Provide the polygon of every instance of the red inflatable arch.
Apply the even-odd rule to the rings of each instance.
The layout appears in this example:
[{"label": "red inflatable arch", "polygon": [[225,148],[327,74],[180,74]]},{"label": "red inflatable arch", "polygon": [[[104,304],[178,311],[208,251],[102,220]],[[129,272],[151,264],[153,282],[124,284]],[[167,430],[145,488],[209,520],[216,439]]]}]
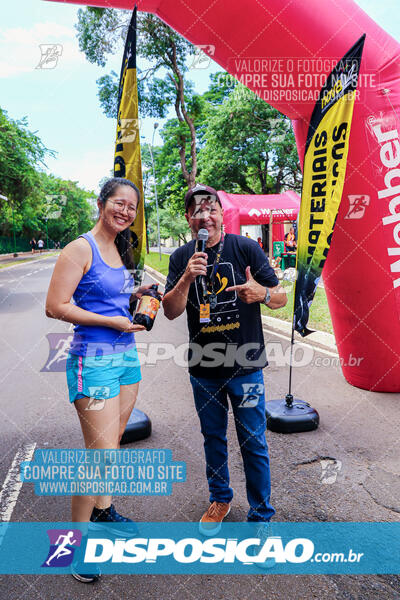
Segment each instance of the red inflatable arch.
[{"label": "red inflatable arch", "polygon": [[[138,10],[153,12],[195,45],[208,46],[214,60],[292,120],[299,154],[302,160],[309,120],[324,77],[364,32],[366,37],[359,83],[360,95],[355,105],[345,188],[324,276],[330,310],[344,375],[349,383],[368,390],[400,392],[400,124],[398,119],[400,86],[399,77],[399,44],[375,23],[351,0],[293,0],[284,4],[281,0],[153,0],[138,0]],[[76,3],[109,7],[133,9],[133,0],[91,0]]]}]

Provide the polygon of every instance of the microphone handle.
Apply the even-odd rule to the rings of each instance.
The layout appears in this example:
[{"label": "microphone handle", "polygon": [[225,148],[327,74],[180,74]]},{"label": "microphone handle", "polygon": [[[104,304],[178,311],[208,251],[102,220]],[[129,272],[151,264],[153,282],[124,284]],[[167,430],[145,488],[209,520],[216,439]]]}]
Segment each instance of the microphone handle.
[{"label": "microphone handle", "polygon": [[205,252],[206,246],[206,240],[197,240],[196,248],[196,252]]},{"label": "microphone handle", "polygon": [[[205,301],[207,298],[207,281],[205,276],[198,276],[198,280],[201,286],[203,294],[203,300]],[[197,240],[196,248],[196,252],[205,252],[206,246],[206,240]]]}]

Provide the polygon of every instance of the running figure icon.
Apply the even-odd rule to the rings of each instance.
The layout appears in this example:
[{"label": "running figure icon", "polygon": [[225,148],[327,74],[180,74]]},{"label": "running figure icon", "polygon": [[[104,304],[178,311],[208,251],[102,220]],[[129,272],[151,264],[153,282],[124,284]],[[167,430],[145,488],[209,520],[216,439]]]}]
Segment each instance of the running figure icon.
[{"label": "running figure icon", "polygon": [[50,562],[55,558],[60,558],[64,556],[72,554],[72,550],[66,546],[70,545],[75,545],[78,541],[77,539],[73,540],[74,531],[69,531],[68,534],[61,534],[55,543],[58,546],[54,553],[48,559],[45,564],[50,567]]},{"label": "running figure icon", "polygon": [[46,365],[46,369],[50,371],[50,368],[53,363],[57,363],[62,360],[67,360],[68,352],[73,335],[71,333],[68,337],[59,339],[55,347],[57,351],[52,358]]}]

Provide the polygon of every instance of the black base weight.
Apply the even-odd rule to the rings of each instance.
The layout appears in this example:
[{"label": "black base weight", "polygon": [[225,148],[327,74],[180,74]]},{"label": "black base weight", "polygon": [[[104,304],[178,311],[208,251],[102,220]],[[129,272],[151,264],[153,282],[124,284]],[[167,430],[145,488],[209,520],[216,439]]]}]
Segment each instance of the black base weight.
[{"label": "black base weight", "polygon": [[134,408],[130,416],[120,443],[122,445],[130,443],[144,439],[150,436],[152,428],[150,419],[145,413],[138,409]]},{"label": "black base weight", "polygon": [[286,399],[276,399],[268,401],[266,405],[267,429],[274,432],[281,433],[295,433],[316,430],[319,424],[319,413],[306,402],[297,398],[293,398],[289,393]]}]

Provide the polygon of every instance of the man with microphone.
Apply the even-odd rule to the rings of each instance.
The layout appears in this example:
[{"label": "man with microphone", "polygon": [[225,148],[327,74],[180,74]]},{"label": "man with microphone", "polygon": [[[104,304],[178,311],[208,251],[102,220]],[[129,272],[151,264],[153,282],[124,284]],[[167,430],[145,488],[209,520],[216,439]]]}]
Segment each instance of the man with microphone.
[{"label": "man with microphone", "polygon": [[188,191],[185,197],[185,216],[195,239],[176,250],[170,258],[169,271],[163,301],[164,312],[168,319],[176,319],[186,308],[190,340],[189,369],[195,404],[203,433],[210,504],[200,521],[200,532],[211,536],[217,533],[225,516],[229,513],[233,494],[229,481],[227,441],[228,396],[231,404],[245,472],[247,497],[249,502],[248,521],[269,521],[275,512],[270,503],[270,474],[268,449],[265,437],[266,422],[264,384],[262,370],[267,364],[261,321],[260,304],[264,303],[272,310],[286,305],[287,297],[267,259],[257,242],[243,236],[222,233],[223,209],[216,190],[206,185],[197,185]]}]

